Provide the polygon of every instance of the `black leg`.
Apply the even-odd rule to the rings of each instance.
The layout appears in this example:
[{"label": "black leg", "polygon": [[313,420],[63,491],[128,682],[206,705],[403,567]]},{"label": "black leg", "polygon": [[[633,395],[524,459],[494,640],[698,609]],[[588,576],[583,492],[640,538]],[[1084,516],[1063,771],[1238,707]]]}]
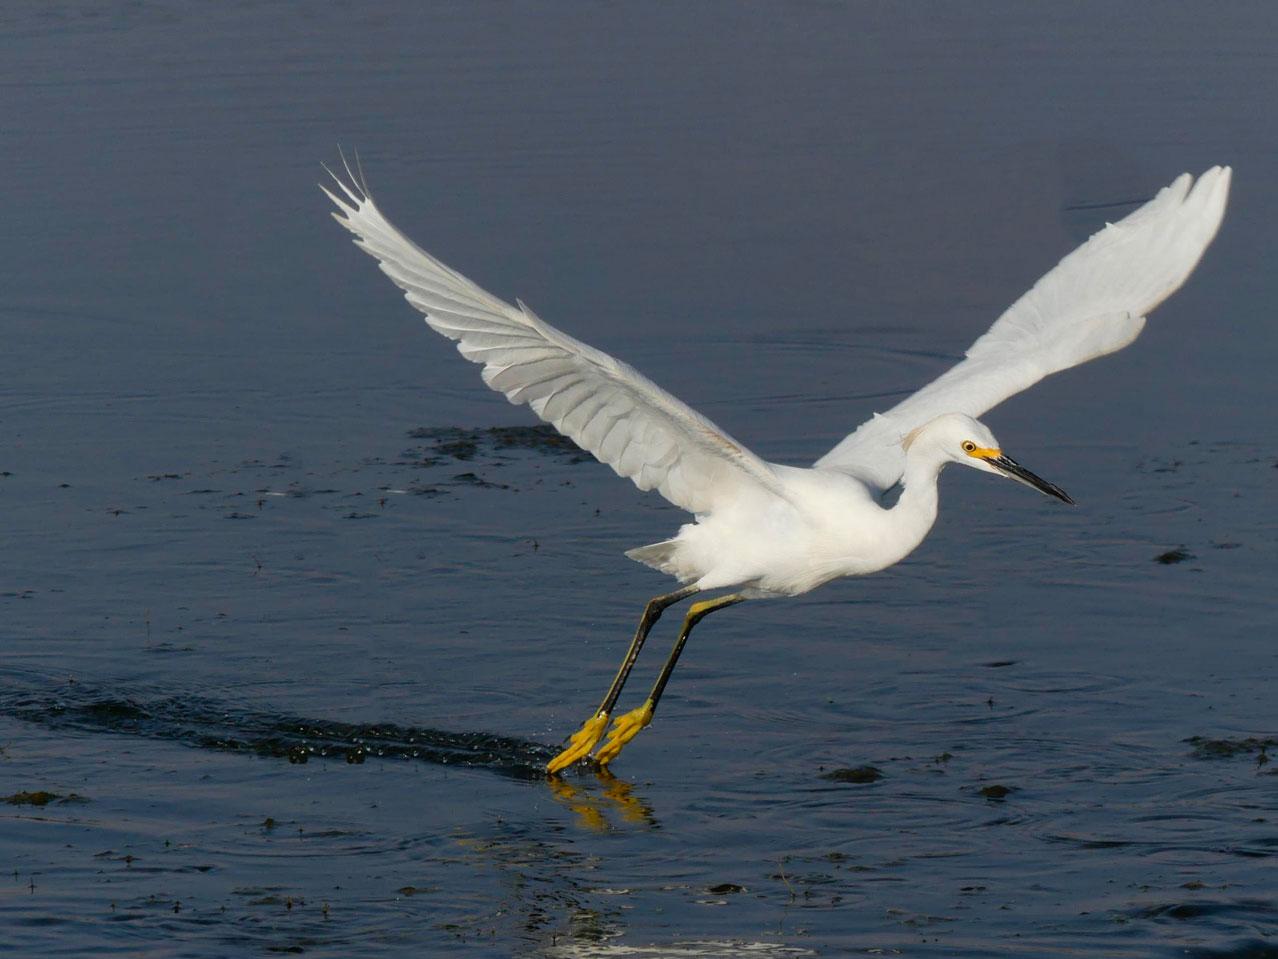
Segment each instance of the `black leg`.
[{"label": "black leg", "polygon": [[715,599],[694,603],[688,610],[677,640],[648,698],[642,706],[617,718],[608,734],[608,740],[595,754],[596,760],[602,765],[606,765],[616,758],[623,747],[651,722],[657,704],[671,676],[690,633],[697,623],[711,612],[743,601],[747,598],[740,594],[729,594]]},{"label": "black leg", "polygon": [[746,597],[739,594],[731,594],[722,597],[693,604],[686,614],[682,628],[674,646],[649,696],[648,703],[654,712],[680,656],[691,630],[704,618],[712,612],[744,601]]},{"label": "black leg", "polygon": [[586,756],[603,737],[611,711],[620,695],[628,677],[649,633],[666,608],[698,591],[696,587],[689,586],[668,594],[657,596],[648,602],[641,617],[637,630],[610,688],[597,712],[589,719],[570,738],[568,746],[548,763],[547,772],[553,775]]},{"label": "black leg", "polygon": [[644,610],[635,635],[615,677],[613,682],[599,709],[600,713],[610,714],[618,699],[648,635],[652,628],[660,618],[665,609],[697,592],[697,588],[689,586],[671,593],[658,596],[649,601]]}]

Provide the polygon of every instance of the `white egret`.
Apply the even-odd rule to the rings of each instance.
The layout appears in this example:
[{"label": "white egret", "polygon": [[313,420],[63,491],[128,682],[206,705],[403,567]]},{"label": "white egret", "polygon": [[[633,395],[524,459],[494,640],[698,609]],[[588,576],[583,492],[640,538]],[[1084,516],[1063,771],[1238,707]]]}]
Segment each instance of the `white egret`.
[{"label": "white egret", "polygon": [[[546,324],[523,301],[507,304],[418,248],[383,216],[364,183],[347,169],[349,181],[333,176],[341,195],[324,189],[339,209],[333,214],[438,332],[454,340],[464,358],[483,365],[483,380],[514,403],[520,403],[643,490],[653,489],[695,517],[671,539],[627,551],[627,556],[677,578],[682,588],[650,600],[614,680],[598,709],[547,767],[552,775],[588,755],[603,738],[624,684],[651,628],[669,605],[706,590],[735,590],[690,606],[672,651],[643,705],[618,717],[595,759],[605,765],[650,721],[691,630],[707,614],[747,599],[798,595],[838,577],[869,574],[899,562],[922,542],[936,519],[938,475],[951,462],[1010,478],[1070,504],[1069,496],[1008,458],[990,431],[974,418],[1046,376],[1127,346],[1140,333],[1149,312],[1183,284],[1214,237],[1224,213],[1231,170],[1214,166],[1196,180],[1185,173],[1124,219],[1105,227],[1046,274],[975,342],[961,362],[913,395],[867,421],[808,469],[768,463],[630,366]],[[900,482],[903,488],[894,506],[883,505],[882,494]]]}]

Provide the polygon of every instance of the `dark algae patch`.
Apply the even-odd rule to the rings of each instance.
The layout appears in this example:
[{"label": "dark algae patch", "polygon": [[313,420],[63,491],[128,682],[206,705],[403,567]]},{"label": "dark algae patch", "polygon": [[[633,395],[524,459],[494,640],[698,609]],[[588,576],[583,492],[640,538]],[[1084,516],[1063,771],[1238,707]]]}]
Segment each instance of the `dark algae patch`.
[{"label": "dark algae patch", "polygon": [[1192,746],[1192,757],[1200,759],[1225,759],[1256,754],[1264,754],[1278,747],[1278,737],[1272,738],[1251,737],[1235,739],[1194,736],[1183,741]]},{"label": "dark algae patch", "polygon": [[[473,429],[454,427],[421,427],[408,432],[409,439],[424,441],[423,445],[404,450],[400,455],[400,465],[429,469],[467,463],[471,468],[442,481],[444,486],[457,485],[488,489],[511,489],[509,485],[487,479],[480,471],[504,466],[526,453],[563,459],[573,463],[589,461],[593,458],[548,425],[506,426]],[[418,481],[408,491],[418,495],[444,495],[446,490],[437,485]]]},{"label": "dark algae patch", "polygon": [[58,794],[45,791],[23,791],[4,797],[4,801],[11,805],[24,805],[43,806],[61,798]]},{"label": "dark algae patch", "polygon": [[979,791],[982,796],[988,799],[997,800],[1002,800],[1015,791],[1014,787],[1010,787],[999,784],[994,784],[981,788]]},{"label": "dark algae patch", "polygon": [[841,768],[822,774],[821,779],[834,782],[863,784],[876,782],[884,777],[882,771],[876,767],[869,765],[855,767]]},{"label": "dark algae patch", "polygon": [[542,453],[567,455],[574,461],[585,461],[592,458],[584,453],[575,443],[548,425],[541,424],[532,426],[494,427],[483,431],[498,450],[527,449]]},{"label": "dark algae patch", "polygon": [[75,794],[62,795],[43,790],[35,791],[21,791],[8,796],[2,797],[4,802],[11,805],[27,805],[43,807],[52,803],[64,804],[69,803],[83,803],[88,801],[85,797]]},{"label": "dark algae patch", "polygon": [[489,482],[473,472],[465,472],[455,475],[453,478],[455,482],[477,487],[495,489],[509,489],[508,485]]},{"label": "dark algae patch", "polygon": [[498,457],[513,451],[528,451],[545,455],[565,457],[571,462],[585,462],[592,458],[573,443],[546,424],[528,426],[504,426],[479,429],[467,429],[456,427],[424,427],[411,430],[408,435],[411,439],[427,441],[423,448],[406,451],[405,456],[425,465],[439,465],[450,460],[468,462],[480,456]]}]

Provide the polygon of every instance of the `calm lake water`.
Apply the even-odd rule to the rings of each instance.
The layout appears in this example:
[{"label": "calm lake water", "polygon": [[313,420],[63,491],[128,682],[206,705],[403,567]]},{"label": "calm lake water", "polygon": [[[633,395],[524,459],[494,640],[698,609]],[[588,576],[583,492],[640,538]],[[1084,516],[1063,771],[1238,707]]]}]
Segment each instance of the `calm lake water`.
[{"label": "calm lake water", "polygon": [[[20,956],[765,956],[1278,956],[1277,435],[1275,424],[1278,18],[1271,5],[773,4],[9,3],[0,19],[0,170],[6,183],[0,265],[0,798],[0,954]],[[987,417],[1006,448],[1080,501],[1076,510],[969,471],[949,471],[933,536],[901,567],[786,602],[748,604],[716,615],[695,634],[653,727],[628,747],[611,778],[581,770],[551,784],[537,770],[599,700],[645,600],[670,584],[621,553],[673,533],[683,514],[533,431],[533,416],[492,394],[331,221],[316,184],[340,145],[357,148],[384,209],[420,243],[486,286],[639,367],[771,460],[808,464],[865,417],[939,373],[1061,254],[1182,172],[1232,163],[1236,185],[1222,232],[1190,283],[1158,311],[1133,349],[1046,382]],[[673,632],[663,621],[626,701],[638,700]],[[882,777],[857,783],[829,774],[866,765]]]}]

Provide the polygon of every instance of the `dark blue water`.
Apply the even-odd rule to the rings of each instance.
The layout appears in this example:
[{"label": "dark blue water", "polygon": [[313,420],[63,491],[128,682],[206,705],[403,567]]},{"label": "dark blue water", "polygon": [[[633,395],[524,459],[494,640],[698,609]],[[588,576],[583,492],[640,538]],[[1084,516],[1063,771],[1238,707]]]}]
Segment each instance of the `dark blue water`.
[{"label": "dark blue water", "polygon": [[[1,953],[19,955],[607,956],[1038,955],[1261,957],[1278,950],[1278,665],[1273,588],[1278,567],[1275,290],[1277,19],[1268,6],[774,5],[283,4],[9,4],[0,20],[0,172],[6,185],[0,250],[0,777]],[[1071,246],[1182,171],[1234,165],[1231,210],[1199,270],[1126,352],[1050,380],[987,417],[1006,449],[1080,501],[1073,511],[970,471],[944,476],[941,521],[921,550],[894,570],[785,602],[744,604],[706,621],[692,640],[655,722],[604,777],[580,772],[550,784],[537,771],[600,698],[644,601],[669,583],[620,554],[674,532],[683,515],[540,435],[419,319],[333,222],[315,184],[340,145],[357,148],[384,209],[425,247],[504,297],[520,296],[551,322],[630,361],[770,459],[807,464],[863,419],[938,373]],[[634,681],[642,691],[674,626],[663,622]],[[866,765],[882,775],[869,783],[829,774]]]}]

